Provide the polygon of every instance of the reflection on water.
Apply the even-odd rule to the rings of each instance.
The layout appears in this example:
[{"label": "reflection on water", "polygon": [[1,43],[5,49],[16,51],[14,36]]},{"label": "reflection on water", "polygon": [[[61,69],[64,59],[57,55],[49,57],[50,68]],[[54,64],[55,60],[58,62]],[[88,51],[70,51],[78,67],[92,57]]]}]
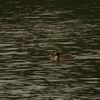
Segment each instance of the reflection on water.
[{"label": "reflection on water", "polygon": [[[99,74],[100,68],[99,66],[100,62],[100,34],[99,36],[100,18],[97,16],[100,16],[100,8],[97,2],[92,0],[91,2],[83,0],[82,2],[72,0],[68,1],[64,0],[42,0],[36,1],[38,0],[24,2],[24,0],[14,0],[6,1],[0,0],[0,11],[1,9],[0,16],[0,55],[0,98],[3,100],[99,100],[100,98],[100,72]],[[65,57],[65,60],[58,63],[52,61],[49,57],[50,53],[55,49],[59,49],[64,55],[70,54],[75,57],[69,61]]]}]

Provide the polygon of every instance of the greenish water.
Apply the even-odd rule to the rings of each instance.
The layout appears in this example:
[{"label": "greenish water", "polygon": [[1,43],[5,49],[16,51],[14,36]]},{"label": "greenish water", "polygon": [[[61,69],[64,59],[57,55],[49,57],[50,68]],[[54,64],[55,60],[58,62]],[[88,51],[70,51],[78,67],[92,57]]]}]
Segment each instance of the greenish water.
[{"label": "greenish water", "polygon": [[[32,0],[28,1],[22,0],[1,0],[0,3],[0,100],[100,100],[100,41],[100,8],[98,0],[81,0],[83,1],[77,0]],[[59,64],[53,61],[48,57],[54,49],[58,49],[65,55],[70,54],[75,57],[68,61],[66,57]]]}]

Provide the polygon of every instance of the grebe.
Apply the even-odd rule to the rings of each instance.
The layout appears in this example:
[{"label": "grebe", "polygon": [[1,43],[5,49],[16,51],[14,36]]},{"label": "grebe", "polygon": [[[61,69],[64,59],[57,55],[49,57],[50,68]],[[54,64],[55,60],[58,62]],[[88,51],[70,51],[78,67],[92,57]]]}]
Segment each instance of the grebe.
[{"label": "grebe", "polygon": [[72,60],[73,56],[69,54],[64,55],[60,52],[62,51],[54,50],[56,51],[52,51],[54,52],[50,55],[52,56],[54,61],[57,62],[64,61],[68,60],[66,61]]}]

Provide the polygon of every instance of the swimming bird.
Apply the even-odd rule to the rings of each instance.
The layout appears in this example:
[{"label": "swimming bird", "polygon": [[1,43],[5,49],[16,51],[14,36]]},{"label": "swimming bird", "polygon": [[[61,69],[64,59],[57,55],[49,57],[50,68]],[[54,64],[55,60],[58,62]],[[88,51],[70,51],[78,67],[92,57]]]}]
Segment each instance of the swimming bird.
[{"label": "swimming bird", "polygon": [[63,52],[56,50],[52,52],[51,56],[52,56],[54,61],[57,62],[64,61],[68,60],[67,61],[72,59],[73,57],[69,54],[67,54],[65,55],[61,53]]}]

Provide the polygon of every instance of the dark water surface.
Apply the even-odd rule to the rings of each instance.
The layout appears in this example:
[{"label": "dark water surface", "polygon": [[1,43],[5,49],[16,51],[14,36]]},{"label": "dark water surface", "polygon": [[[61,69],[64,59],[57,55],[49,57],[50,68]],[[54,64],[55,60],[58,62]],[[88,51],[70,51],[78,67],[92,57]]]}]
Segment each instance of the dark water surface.
[{"label": "dark water surface", "polygon": [[[22,0],[0,0],[0,100],[100,100],[100,8],[99,4],[100,4],[97,0],[26,0],[28,1]],[[61,50],[63,54],[70,54],[75,57],[69,61],[65,60],[60,62],[61,63],[56,63],[49,58],[50,53],[55,49]]]}]

